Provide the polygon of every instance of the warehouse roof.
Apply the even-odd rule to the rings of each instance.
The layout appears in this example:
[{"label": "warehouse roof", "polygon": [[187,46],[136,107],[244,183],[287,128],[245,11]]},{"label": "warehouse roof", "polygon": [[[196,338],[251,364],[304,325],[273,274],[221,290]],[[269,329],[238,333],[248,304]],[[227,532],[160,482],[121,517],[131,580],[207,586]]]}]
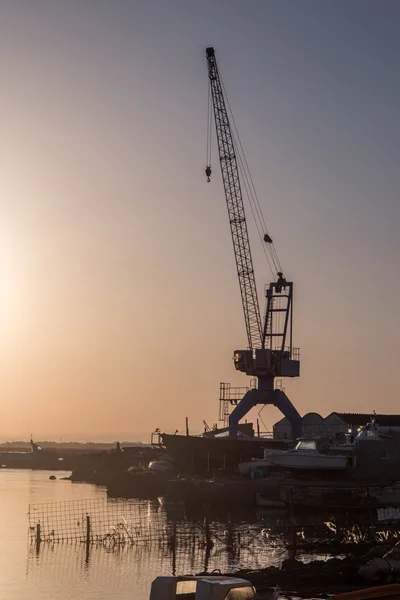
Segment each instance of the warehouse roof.
[{"label": "warehouse roof", "polygon": [[[346,423],[349,425],[363,425],[370,421],[372,416],[374,416],[369,413],[342,413],[336,412],[335,414],[339,417]],[[384,426],[400,426],[400,414],[374,414],[375,418],[379,425]]]},{"label": "warehouse roof", "polygon": [[[374,414],[370,413],[346,413],[334,412],[324,418],[316,413],[308,413],[302,417],[302,420],[311,416],[318,417],[322,420],[328,419],[331,415],[335,415],[341,419],[346,425],[362,426],[369,422]],[[386,427],[394,426],[400,427],[400,414],[375,414],[375,417],[379,425]],[[274,425],[282,424],[288,425],[289,421],[285,416]]]}]

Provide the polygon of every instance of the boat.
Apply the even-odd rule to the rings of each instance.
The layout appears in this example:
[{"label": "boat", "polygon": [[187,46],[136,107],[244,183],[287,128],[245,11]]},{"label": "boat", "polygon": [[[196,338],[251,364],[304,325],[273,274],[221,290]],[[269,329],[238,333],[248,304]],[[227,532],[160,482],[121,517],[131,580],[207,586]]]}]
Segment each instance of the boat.
[{"label": "boat", "polygon": [[256,495],[256,505],[259,507],[283,510],[287,509],[286,503],[282,500],[276,500],[272,499],[264,494],[258,493]]},{"label": "boat", "polygon": [[150,471],[163,472],[169,471],[173,470],[173,466],[170,461],[162,460],[154,460],[149,463],[148,468]]},{"label": "boat", "polygon": [[[227,598],[239,598],[242,600],[251,600],[256,597],[256,591],[250,581],[241,578],[212,574],[206,574],[199,576],[158,576],[152,583],[150,596],[150,600],[171,600],[177,598],[189,598],[195,600],[221,600]],[[276,599],[279,595],[272,596]]]},{"label": "boat", "polygon": [[362,443],[372,441],[385,441],[393,439],[393,436],[388,433],[381,432],[379,425],[374,414],[368,423],[357,430],[357,434],[354,438],[351,434],[350,430],[346,436],[346,440],[345,444],[333,445],[329,446],[329,451],[336,454],[341,453],[350,455],[359,448],[359,444]]},{"label": "boat", "polygon": [[251,475],[252,471],[259,469],[267,469],[273,465],[269,459],[269,457],[274,455],[281,454],[285,451],[277,448],[264,448],[264,454],[262,459],[256,458],[252,458],[252,461],[240,462],[238,465],[238,469],[242,474],[247,475]]},{"label": "boat", "polygon": [[216,469],[237,469],[238,463],[250,461],[254,458],[264,460],[264,448],[286,450],[290,441],[269,439],[255,436],[251,424],[239,424],[239,429],[242,434],[236,439],[228,438],[227,433],[227,428],[214,431],[210,434],[204,434],[200,436],[159,433],[159,442],[153,442],[153,445],[166,449],[176,468],[182,472],[195,472],[207,474]]},{"label": "boat", "polygon": [[376,415],[374,414],[369,422],[358,430],[358,433],[353,442],[357,444],[360,440],[376,441],[379,440],[388,440],[394,438],[388,433],[384,433],[380,431],[379,424],[376,418]]},{"label": "boat", "polygon": [[270,455],[268,460],[274,466],[296,469],[333,470],[345,470],[348,465],[348,458],[346,455],[322,453],[318,447],[318,438],[309,439],[305,438],[300,438],[295,448],[275,455]]},{"label": "boat", "polygon": [[382,600],[389,599],[395,599],[400,597],[400,584],[396,583],[380,586],[375,586],[370,588],[359,590],[354,590],[339,594],[332,595],[330,600],[367,600],[378,599]]},{"label": "boat", "polygon": [[43,448],[31,439],[30,442],[30,449],[28,450],[0,452],[0,468],[14,468],[33,469],[44,468],[59,469],[63,466],[57,453],[53,451],[41,449]]}]

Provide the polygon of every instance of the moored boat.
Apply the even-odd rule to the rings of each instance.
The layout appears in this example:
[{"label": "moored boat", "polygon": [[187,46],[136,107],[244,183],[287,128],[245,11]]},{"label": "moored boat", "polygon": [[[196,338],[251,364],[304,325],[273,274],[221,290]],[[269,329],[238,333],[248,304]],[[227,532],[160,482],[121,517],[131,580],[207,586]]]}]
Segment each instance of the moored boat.
[{"label": "moored boat", "polygon": [[35,469],[44,468],[59,469],[63,467],[62,461],[56,452],[50,450],[44,449],[31,439],[30,444],[31,446],[29,450],[11,451],[0,452],[0,468],[27,469]]},{"label": "moored boat", "polygon": [[191,436],[177,435],[162,433],[160,437],[160,446],[165,448],[171,457],[176,468],[183,472],[209,473],[213,470],[218,469],[237,468],[238,463],[250,461],[254,458],[264,460],[264,448],[285,450],[289,447],[287,441],[261,438],[251,435],[239,437],[235,439],[215,435]]},{"label": "moored boat", "polygon": [[256,493],[256,505],[259,507],[268,508],[278,510],[286,510],[287,506],[283,500],[272,499],[267,495],[260,493]]},{"label": "moored boat", "polygon": [[253,457],[251,461],[241,462],[238,465],[238,469],[242,474],[247,475],[254,471],[258,469],[264,469],[272,466],[273,464],[269,459],[270,456],[281,454],[285,451],[281,449],[268,448],[264,448],[264,455],[262,459],[254,458]]},{"label": "moored boat", "polygon": [[294,449],[286,451],[276,455],[271,455],[268,460],[272,465],[282,467],[293,469],[335,470],[345,470],[348,465],[348,460],[347,456],[336,454],[330,454],[321,452],[318,448],[318,439],[310,439],[302,438],[298,443]]}]

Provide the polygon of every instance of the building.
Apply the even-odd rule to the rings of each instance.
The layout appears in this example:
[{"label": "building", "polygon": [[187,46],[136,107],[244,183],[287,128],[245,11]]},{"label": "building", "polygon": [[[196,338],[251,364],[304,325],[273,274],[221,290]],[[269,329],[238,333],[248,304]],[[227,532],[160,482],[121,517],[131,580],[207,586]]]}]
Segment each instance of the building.
[{"label": "building", "polygon": [[[344,437],[345,434],[350,432],[355,436],[358,429],[370,421],[372,415],[360,413],[343,413],[333,412],[324,418],[317,413],[311,412],[302,417],[303,427],[303,436],[318,436],[326,438]],[[400,432],[400,415],[388,414],[390,415],[376,414],[375,417],[382,432]],[[291,431],[291,427],[288,420],[285,416],[273,426],[273,435],[274,439],[290,439]]]}]

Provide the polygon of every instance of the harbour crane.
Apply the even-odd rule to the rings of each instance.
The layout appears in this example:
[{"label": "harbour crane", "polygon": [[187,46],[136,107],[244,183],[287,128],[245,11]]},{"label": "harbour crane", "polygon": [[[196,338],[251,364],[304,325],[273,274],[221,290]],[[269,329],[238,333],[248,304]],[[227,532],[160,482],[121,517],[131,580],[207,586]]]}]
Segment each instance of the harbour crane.
[{"label": "harbour crane", "polygon": [[[246,392],[246,393],[229,416],[229,437],[237,437],[239,421],[256,405],[275,405],[291,423],[292,440],[301,436],[302,425],[301,416],[282,389],[275,389],[275,377],[298,377],[300,373],[299,349],[293,347],[292,338],[293,304],[293,283],[285,279],[271,236],[264,230],[262,238],[271,260],[270,264],[276,269],[276,280],[271,282],[265,289],[266,307],[263,321],[261,316],[246,218],[239,169],[243,172],[244,164],[233,135],[227,108],[226,95],[217,65],[214,48],[208,46],[206,53],[211,98],[218,146],[219,158],[237,270],[248,342],[248,349],[234,351],[234,365],[237,370],[257,379],[257,387]],[[209,182],[211,177],[211,163],[207,162],[205,173]],[[211,114],[209,114],[208,137],[211,132]],[[248,189],[249,181],[246,177],[244,188]]]}]

